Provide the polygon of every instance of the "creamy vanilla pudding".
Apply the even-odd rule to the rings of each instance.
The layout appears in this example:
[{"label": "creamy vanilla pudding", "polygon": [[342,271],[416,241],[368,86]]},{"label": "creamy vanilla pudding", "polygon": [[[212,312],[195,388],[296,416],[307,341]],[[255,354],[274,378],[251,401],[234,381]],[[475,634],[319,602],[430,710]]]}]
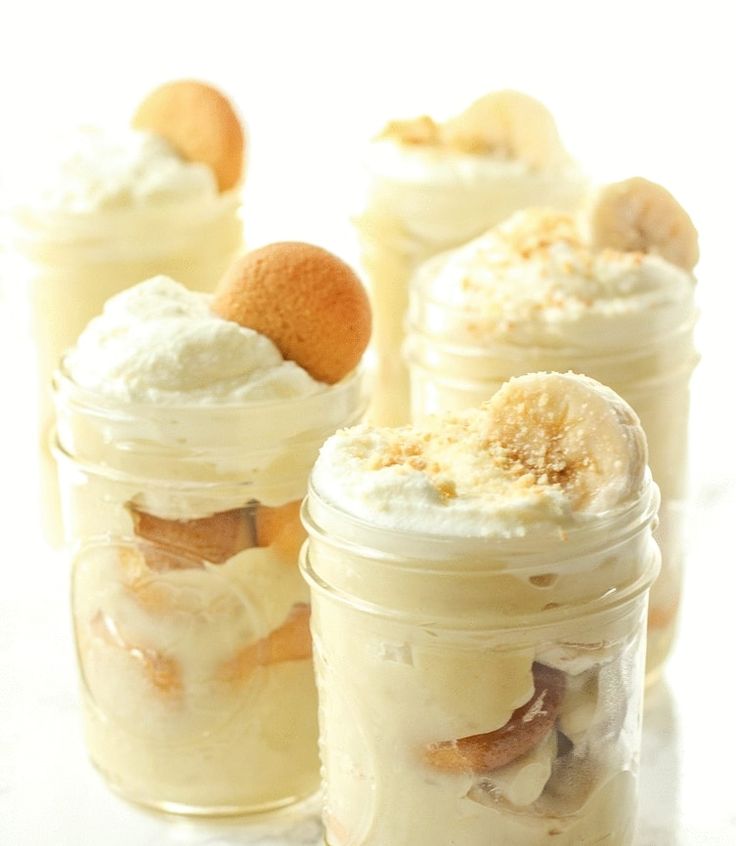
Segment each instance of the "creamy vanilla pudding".
[{"label": "creamy vanilla pudding", "polygon": [[338,432],[322,448],[303,513],[310,536],[301,565],[312,587],[312,624],[319,698],[327,846],[429,846],[502,844],[508,846],[609,844],[631,846],[635,825],[647,593],[660,559],[651,529],[659,499],[647,469],[645,437],[635,414],[619,397],[593,380],[570,374],[535,374],[510,381],[484,406],[392,430],[363,426]]},{"label": "creamy vanilla pudding", "polygon": [[[305,534],[298,515],[309,473],[322,441],[339,427],[357,422],[366,405],[356,366],[368,337],[329,382],[318,380],[264,334],[222,315],[222,291],[214,297],[189,290],[161,275],[117,294],[86,328],[56,374],[56,443],[67,536],[74,544],[72,603],[90,758],[114,788],[130,799],[165,810],[196,814],[231,814],[282,806],[312,793],[318,785],[317,714],[309,630],[309,596],[296,562]],[[308,245],[280,245],[294,276],[287,282],[295,289],[316,283],[302,267],[300,255],[347,268],[336,258]],[[235,265],[229,284],[250,285],[248,262],[259,264],[258,250]],[[277,277],[284,271],[270,252],[267,262]],[[329,287],[332,269],[326,266],[319,287]],[[281,325],[277,302],[269,319]]]}]

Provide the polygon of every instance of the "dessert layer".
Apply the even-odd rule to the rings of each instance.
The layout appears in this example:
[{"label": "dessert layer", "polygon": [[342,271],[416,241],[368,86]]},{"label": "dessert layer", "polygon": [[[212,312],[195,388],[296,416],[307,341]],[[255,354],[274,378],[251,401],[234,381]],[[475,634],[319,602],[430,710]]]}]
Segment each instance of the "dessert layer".
[{"label": "dessert layer", "polygon": [[520,537],[537,530],[570,529],[591,517],[635,503],[643,491],[647,458],[646,445],[639,421],[629,406],[614,393],[590,378],[568,374],[532,374],[509,381],[489,402],[476,409],[432,417],[417,425],[393,429],[361,426],[339,432],[324,444],[313,473],[313,484],[320,497],[344,511],[379,527],[400,531],[464,537]]},{"label": "dessert layer", "polygon": [[211,169],[204,164],[185,161],[165,139],[152,133],[123,128],[116,130],[83,127],[58,139],[53,156],[49,156],[49,145],[44,146],[44,155],[36,156],[39,166],[34,174],[23,173],[24,184],[14,190],[18,205],[38,212],[86,215],[101,211],[138,207],[154,207],[176,203],[214,199],[218,194],[217,182]]},{"label": "dessert layer", "polygon": [[475,338],[479,344],[500,343],[562,347],[583,347],[591,352],[639,345],[643,338],[653,340],[682,326],[693,312],[693,275],[657,255],[591,247],[583,227],[573,216],[549,209],[520,210],[503,223],[461,247],[430,260],[417,272],[417,295],[445,308],[446,328],[461,329],[467,339]]},{"label": "dessert layer", "polygon": [[367,167],[371,180],[367,210],[358,221],[362,230],[419,259],[474,237],[486,227],[512,214],[516,209],[533,204],[545,204],[570,209],[577,205],[586,188],[586,179],[571,160],[542,170],[522,161],[431,147],[399,145],[390,139],[379,139],[372,144],[367,157]]},{"label": "dessert layer", "polygon": [[66,372],[78,386],[122,402],[204,405],[310,396],[326,387],[311,378],[298,364],[285,360],[274,344],[263,335],[213,314],[209,308],[210,297],[189,291],[170,278],[160,276],[152,278],[116,295],[106,303],[103,313],[91,321],[65,360]]}]

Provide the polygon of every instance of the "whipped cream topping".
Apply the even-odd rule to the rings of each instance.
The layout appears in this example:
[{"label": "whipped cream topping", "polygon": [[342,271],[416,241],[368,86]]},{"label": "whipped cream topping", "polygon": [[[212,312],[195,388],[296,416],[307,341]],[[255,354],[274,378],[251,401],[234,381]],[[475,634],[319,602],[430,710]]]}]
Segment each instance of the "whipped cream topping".
[{"label": "whipped cream topping", "polygon": [[10,191],[17,197],[17,205],[47,212],[62,212],[81,215],[130,207],[150,207],[215,198],[218,194],[215,176],[206,164],[185,161],[165,139],[152,133],[123,128],[116,131],[84,127],[61,138],[54,144],[55,154],[49,158],[49,141],[34,159],[39,163],[35,173],[23,173],[23,183]]},{"label": "whipped cream topping", "polygon": [[446,308],[448,324],[456,321],[480,342],[498,341],[508,343],[562,347],[580,346],[592,351],[634,345],[680,328],[693,312],[693,275],[655,255],[606,249],[597,252],[587,242],[582,224],[570,215],[548,209],[529,209],[516,212],[508,220],[463,246],[428,261],[417,271],[416,290],[425,298]]},{"label": "whipped cream topping", "polygon": [[547,530],[575,525],[578,517],[566,492],[558,485],[539,483],[530,475],[523,476],[510,472],[500,447],[488,439],[488,409],[482,408],[429,418],[420,425],[397,428],[375,428],[365,425],[339,431],[324,444],[313,472],[312,482],[320,497],[343,510],[378,527],[405,532],[462,537],[521,537],[535,529]]},{"label": "whipped cream topping", "polygon": [[209,295],[192,292],[168,277],[157,276],[126,290],[108,300],[102,314],[92,320],[63,361],[67,373],[78,386],[125,403],[194,404],[232,403],[308,396],[327,389],[294,362],[285,360],[271,340],[255,331],[214,315],[209,309]]},{"label": "whipped cream topping", "polygon": [[[506,175],[522,176],[537,169],[520,159],[497,154],[493,152],[471,153],[440,146],[402,144],[391,138],[380,137],[372,142],[367,153],[367,161],[370,169],[386,178],[407,183],[443,182],[451,185],[467,181],[471,183],[478,177],[502,178]],[[567,159],[563,166],[570,166],[573,162]]]},{"label": "whipped cream topping", "polygon": [[533,167],[521,160],[499,157],[492,154],[472,154],[440,147],[401,144],[392,139],[381,138],[374,141],[369,147],[366,159],[367,181],[365,210],[355,221],[368,238],[373,230],[380,239],[396,241],[394,245],[418,261],[475,237],[519,209],[533,205],[544,205],[571,210],[578,205],[587,187],[587,180],[572,159],[543,169]]}]

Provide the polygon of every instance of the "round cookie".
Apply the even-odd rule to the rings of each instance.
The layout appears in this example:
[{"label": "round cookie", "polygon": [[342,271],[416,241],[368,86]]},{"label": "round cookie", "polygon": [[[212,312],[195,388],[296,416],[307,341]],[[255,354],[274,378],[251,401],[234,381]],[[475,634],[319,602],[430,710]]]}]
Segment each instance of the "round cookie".
[{"label": "round cookie", "polygon": [[134,128],[151,131],[161,136],[171,143],[185,160],[207,164],[214,172],[220,192],[235,186],[240,180],[243,168],[244,133],[239,120],[229,100],[213,87],[197,81],[183,80],[164,84],[150,93],[139,106],[132,120]]},{"label": "round cookie", "polygon": [[255,330],[271,339],[285,358],[296,362],[319,381],[331,384],[339,381],[358,364],[370,338],[371,314],[367,294],[359,279],[349,266],[331,253],[314,245],[298,242],[278,242],[248,253],[229,268],[215,292],[211,308],[218,315]]}]

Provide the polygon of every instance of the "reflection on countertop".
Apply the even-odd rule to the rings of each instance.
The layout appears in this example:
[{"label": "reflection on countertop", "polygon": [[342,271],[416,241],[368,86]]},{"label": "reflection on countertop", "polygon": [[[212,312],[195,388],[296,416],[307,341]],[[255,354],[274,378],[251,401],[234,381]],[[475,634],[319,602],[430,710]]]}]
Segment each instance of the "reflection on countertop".
[{"label": "reflection on countertop", "polygon": [[662,679],[646,691],[640,775],[641,780],[640,817],[637,839],[638,846],[681,846],[677,830],[679,823],[678,810],[680,806],[680,738],[678,720],[671,690],[666,680]]}]

